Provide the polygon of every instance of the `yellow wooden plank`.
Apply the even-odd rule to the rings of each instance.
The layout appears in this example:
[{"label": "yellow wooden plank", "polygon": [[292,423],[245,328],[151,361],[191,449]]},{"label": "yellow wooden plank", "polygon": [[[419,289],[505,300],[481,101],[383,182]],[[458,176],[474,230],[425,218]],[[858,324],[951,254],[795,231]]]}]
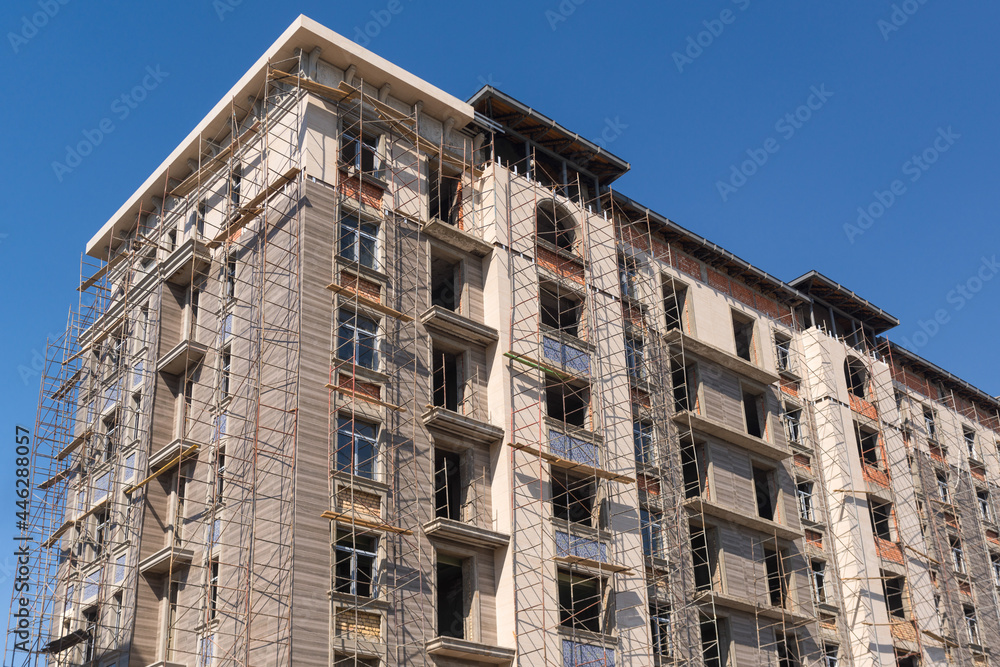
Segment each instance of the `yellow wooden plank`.
[{"label": "yellow wooden plank", "polygon": [[543,451],[531,446],[512,442],[508,446],[534,456],[538,456],[559,468],[576,472],[585,476],[592,476],[625,484],[635,483],[635,478],[615,473],[589,465],[572,461],[551,453]]},{"label": "yellow wooden plank", "polygon": [[168,462],[156,472],[139,482],[124,489],[124,493],[129,494],[140,488],[180,463],[187,455],[198,449],[199,444],[195,443],[183,451],[176,457]]},{"label": "yellow wooden plank", "polygon": [[334,390],[352,397],[357,398],[381,407],[385,407],[400,412],[407,412],[407,408],[385,402],[355,391],[343,386],[327,383],[326,388]]},{"label": "yellow wooden plank", "polygon": [[245,205],[241,207],[237,213],[236,221],[229,225],[212,240],[205,245],[213,249],[218,247],[234,233],[242,228],[262,212],[261,204],[275,194],[298,175],[300,171],[298,167],[293,167],[280,176]]},{"label": "yellow wooden plank", "polygon": [[343,286],[335,283],[331,283],[325,288],[338,294],[346,293],[361,305],[404,322],[411,322],[414,318],[390,307],[384,305],[379,302],[364,296],[355,290]]},{"label": "yellow wooden plank", "polygon": [[329,510],[322,513],[321,517],[327,519],[332,520],[338,523],[356,526],[369,529],[405,535],[413,535],[412,531],[405,529],[392,526],[383,522],[376,522],[363,519],[339,512]]}]

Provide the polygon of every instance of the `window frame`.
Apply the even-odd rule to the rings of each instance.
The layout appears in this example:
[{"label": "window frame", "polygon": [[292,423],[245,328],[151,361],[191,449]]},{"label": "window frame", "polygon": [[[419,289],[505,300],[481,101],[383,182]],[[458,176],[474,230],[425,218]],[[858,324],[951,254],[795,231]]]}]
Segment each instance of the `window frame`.
[{"label": "window frame", "polygon": [[[361,550],[358,546],[359,535],[349,531],[335,530],[333,545],[334,559],[333,568],[332,587],[335,592],[370,599],[376,599],[379,595],[377,577],[379,558],[380,536],[373,534],[365,534],[363,539],[370,540],[371,550]],[[347,558],[347,565],[348,577],[341,579],[340,566],[344,562],[337,554],[350,554]],[[363,571],[359,556],[366,559],[368,569],[368,582],[361,582],[359,574]],[[368,587],[368,595],[363,595],[359,592],[365,583]],[[346,582],[348,590],[341,590],[342,582]]]},{"label": "window frame", "polygon": [[[335,471],[370,480],[377,480],[379,476],[379,461],[380,453],[379,448],[380,426],[377,422],[358,419],[353,416],[338,415],[337,430],[337,447],[333,464]],[[358,449],[361,444],[367,445],[370,449],[371,456],[364,460],[360,459],[363,452]],[[366,429],[371,429],[370,435],[358,431],[360,426]],[[341,453],[349,448],[349,458],[343,458]],[[349,437],[349,444],[345,441]]]},{"label": "window frame", "polygon": [[[381,252],[382,243],[381,238],[383,226],[380,221],[372,219],[354,211],[343,213],[338,223],[337,256],[344,260],[375,271],[382,271]],[[354,221],[354,226],[350,225],[347,221]]]},{"label": "window frame", "polygon": [[[348,363],[352,366],[378,372],[381,365],[379,331],[380,321],[359,311],[347,308],[339,308],[337,312],[337,347],[336,354],[339,361]],[[358,326],[362,321],[372,326],[362,328]],[[359,349],[365,354],[359,356]],[[345,356],[346,350],[350,356]],[[370,362],[367,360],[370,353]]]}]

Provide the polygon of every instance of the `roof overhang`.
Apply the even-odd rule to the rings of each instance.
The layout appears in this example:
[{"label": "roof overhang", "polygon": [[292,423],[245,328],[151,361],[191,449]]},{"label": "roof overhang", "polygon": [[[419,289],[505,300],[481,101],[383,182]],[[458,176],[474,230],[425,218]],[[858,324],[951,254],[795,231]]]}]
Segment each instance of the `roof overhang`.
[{"label": "roof overhang", "polygon": [[627,197],[615,191],[608,190],[601,196],[613,199],[616,207],[621,207],[658,226],[667,241],[692,256],[716,268],[725,270],[729,275],[740,278],[749,285],[781,297],[786,304],[792,306],[810,301],[810,297],[783,281],[761,270],[730,252]]},{"label": "roof overhang", "polygon": [[982,390],[903,347],[894,341],[883,338],[881,339],[889,346],[891,357],[894,363],[898,360],[908,365],[914,366],[924,375],[928,375],[943,382],[950,384],[962,390],[996,410],[1000,411],[1000,397],[996,397]]},{"label": "roof overhang", "polygon": [[321,59],[341,69],[354,65],[357,69],[356,76],[377,88],[389,82],[392,97],[411,103],[422,102],[422,112],[441,120],[455,118],[454,130],[461,130],[474,119],[475,113],[471,105],[443,91],[306,16],[300,15],[221,99],[204,118],[102,227],[87,244],[86,253],[106,261],[109,247],[116,233],[130,229],[141,210],[151,211],[150,199],[154,196],[163,196],[168,178],[182,179],[190,170],[186,163],[188,158],[197,159],[200,148],[199,138],[219,136],[232,114],[232,104],[245,108],[248,96],[255,96],[264,89],[268,63],[280,63],[294,57],[297,48],[310,53],[316,46],[321,48]]},{"label": "roof overhang", "polygon": [[475,93],[468,101],[478,113],[512,132],[529,139],[546,149],[575,163],[599,178],[604,185],[609,184],[629,170],[629,163],[598,145],[565,128],[539,112],[488,84]]},{"label": "roof overhang", "polygon": [[817,271],[813,270],[791,281],[791,285],[819,299],[871,327],[877,335],[899,325],[899,320],[885,311],[843,286],[830,279]]}]

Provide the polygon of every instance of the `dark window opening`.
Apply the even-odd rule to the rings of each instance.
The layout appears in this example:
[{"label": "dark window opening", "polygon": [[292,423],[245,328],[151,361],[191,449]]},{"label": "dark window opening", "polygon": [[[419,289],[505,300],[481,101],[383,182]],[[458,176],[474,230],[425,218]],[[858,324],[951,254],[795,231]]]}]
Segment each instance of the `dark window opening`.
[{"label": "dark window opening", "polygon": [[451,311],[458,312],[460,308],[461,276],[461,262],[447,258],[432,252],[431,263],[431,305],[440,307]]},{"label": "dark window opening", "polygon": [[601,632],[601,600],[602,582],[600,578],[573,574],[563,571],[558,572],[558,584],[560,615],[560,625],[567,627],[595,632]]},{"label": "dark window opening", "polygon": [[554,518],[566,521],[592,526],[595,506],[595,486],[592,480],[585,478],[581,478],[559,471],[553,471],[552,478],[552,509]]},{"label": "dark window opening", "polygon": [[501,164],[509,169],[515,168],[517,165],[521,165],[520,173],[524,174],[527,154],[526,142],[514,140],[504,135],[495,134],[493,139],[495,156]]},{"label": "dark window opening", "polygon": [[88,664],[96,659],[97,637],[99,630],[98,623],[99,615],[97,607],[93,607],[84,611],[83,614],[85,629],[87,635],[84,648],[84,664]]},{"label": "dark window opening", "polygon": [[672,358],[670,362],[671,372],[671,379],[675,411],[680,412],[693,410],[696,402],[697,382],[697,366],[689,361],[685,366],[676,359]]},{"label": "dark window opening", "polygon": [[464,568],[460,560],[439,555],[437,565],[437,600],[438,636],[451,637],[465,640],[465,604],[466,596],[464,588]]},{"label": "dark window opening", "polygon": [[236,165],[230,175],[230,200],[234,210],[238,208],[240,204],[240,200],[242,179],[242,166]]},{"label": "dark window opening", "polygon": [[632,300],[638,300],[640,295],[638,287],[639,279],[639,269],[637,261],[633,256],[627,255],[623,255],[618,258],[620,284],[623,297]]},{"label": "dark window opening", "polygon": [[866,399],[867,395],[868,374],[863,362],[857,359],[848,358],[844,363],[844,370],[849,392],[858,398]]},{"label": "dark window opening", "polygon": [[574,296],[564,293],[557,287],[543,287],[540,291],[540,306],[541,324],[573,336],[578,336],[581,316],[581,300]]},{"label": "dark window opening", "polygon": [[892,532],[892,507],[891,503],[870,500],[869,505],[871,522],[874,534],[880,539],[888,541],[892,541],[893,537]]},{"label": "dark window opening", "polygon": [[98,559],[103,555],[107,548],[110,540],[110,532],[111,528],[110,519],[110,513],[107,508],[95,513],[95,527],[93,545],[93,550],[94,560]]},{"label": "dark window opening", "polygon": [[701,620],[700,629],[704,667],[723,667],[727,662],[727,648],[724,644],[723,638],[725,634],[724,619],[712,618]]},{"label": "dark window opening", "polygon": [[218,557],[213,557],[210,562],[210,574],[208,604],[208,617],[210,621],[217,617],[218,609],[219,573],[220,564]]},{"label": "dark window opening", "polygon": [[372,597],[374,590],[374,566],[377,553],[377,538],[343,531],[338,531],[334,548],[335,554],[335,564],[334,591],[364,597]]},{"label": "dark window opening", "polygon": [[785,371],[791,370],[791,340],[785,336],[775,335],[775,341],[776,363],[778,370]]},{"label": "dark window opening", "polygon": [[906,613],[904,605],[904,577],[899,577],[887,578],[885,572],[882,572],[885,601],[889,615],[895,618],[906,619]]},{"label": "dark window opening", "polygon": [[682,470],[685,490],[685,498],[700,497],[704,492],[705,477],[703,464],[704,454],[703,446],[687,441],[681,447]]},{"label": "dark window opening", "polygon": [[341,137],[341,159],[343,163],[365,173],[376,175],[379,163],[378,156],[378,146],[379,140],[378,136],[366,133],[362,134],[360,142],[356,133],[344,132]]},{"label": "dark window opening", "polygon": [[879,448],[879,438],[877,432],[869,432],[862,430],[855,422],[855,430],[859,453],[863,464],[873,467],[879,468],[881,463],[881,458]]},{"label": "dark window opening", "polygon": [[697,591],[709,591],[713,589],[713,574],[716,558],[713,545],[705,529],[697,526],[690,526],[690,537],[695,585]]},{"label": "dark window opening", "polygon": [[799,667],[799,662],[797,641],[794,635],[789,634],[777,637],[776,649],[778,662],[778,667]]},{"label": "dark window opening", "polygon": [[586,428],[589,409],[589,393],[586,388],[572,386],[560,383],[550,377],[546,382],[546,397],[547,413],[550,418],[578,427]]},{"label": "dark window opening", "polygon": [[433,350],[433,404],[437,407],[442,407],[448,410],[457,411],[459,403],[461,390],[461,360],[459,355],[441,349],[435,346]]},{"label": "dark window opening", "polygon": [[784,607],[788,596],[788,581],[782,554],[780,552],[769,550],[765,550],[765,566],[769,599],[771,605],[777,607]]},{"label": "dark window opening", "polygon": [[429,216],[431,220],[438,219],[452,225],[458,224],[460,216],[461,204],[461,185],[459,176],[442,173],[436,164],[432,164],[430,173],[429,196]]},{"label": "dark window opening", "polygon": [[575,238],[575,222],[570,214],[553,202],[549,201],[538,205],[536,212],[536,231],[539,239],[568,251],[573,249]]},{"label": "dark window opening", "polygon": [[773,521],[775,516],[774,479],[774,471],[753,467],[752,470],[756,504],[758,516],[765,519]]},{"label": "dark window opening", "polygon": [[752,436],[759,438],[764,438],[764,425],[765,421],[763,407],[763,396],[743,391],[742,395],[744,415],[746,421],[747,433]]},{"label": "dark window opening", "polygon": [[435,449],[435,496],[436,516],[461,521],[461,494],[462,488],[460,455],[456,453]]},{"label": "dark window opening", "polygon": [[669,279],[664,286],[664,305],[666,317],[666,325],[667,331],[674,329],[683,330],[683,322],[687,289]]},{"label": "dark window opening", "polygon": [[736,351],[737,356],[749,362],[753,362],[754,338],[754,320],[742,316],[734,312],[732,318]]}]

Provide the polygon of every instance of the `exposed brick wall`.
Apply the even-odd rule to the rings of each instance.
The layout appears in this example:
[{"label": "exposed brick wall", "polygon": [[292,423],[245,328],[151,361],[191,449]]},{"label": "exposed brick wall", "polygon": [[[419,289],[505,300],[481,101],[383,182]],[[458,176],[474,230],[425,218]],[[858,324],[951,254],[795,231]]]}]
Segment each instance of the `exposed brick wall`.
[{"label": "exposed brick wall", "polygon": [[631,392],[631,399],[633,404],[641,407],[650,408],[651,404],[650,396],[647,393],[632,387]]},{"label": "exposed brick wall", "polygon": [[916,631],[912,622],[908,621],[893,621],[891,625],[891,633],[893,638],[908,641],[916,641]]},{"label": "exposed brick wall", "polygon": [[780,382],[780,387],[783,392],[791,396],[795,397],[799,397],[799,387],[798,383],[793,381],[782,378]]},{"label": "exposed brick wall", "polygon": [[338,609],[335,622],[335,636],[353,636],[368,639],[381,639],[381,615],[346,609]]},{"label": "exposed brick wall", "polygon": [[640,491],[644,491],[652,495],[660,495],[661,491],[660,486],[660,481],[655,478],[648,477],[645,475],[639,474],[637,477],[637,484]]},{"label": "exposed brick wall", "polygon": [[545,248],[536,246],[537,258],[539,265],[551,271],[557,275],[571,280],[581,285],[585,285],[584,272],[584,268],[582,262],[571,260]]},{"label": "exposed brick wall", "polygon": [[884,471],[869,465],[865,464],[863,466],[863,477],[868,482],[874,483],[886,488],[889,488],[889,475]]},{"label": "exposed brick wall", "polygon": [[339,376],[339,386],[352,391],[357,394],[368,397],[381,402],[381,387],[375,384],[357,381],[353,376],[341,373]]},{"label": "exposed brick wall", "polygon": [[352,177],[348,177],[346,172],[340,172],[340,188],[342,193],[349,197],[375,208],[380,211],[383,209],[383,192],[382,188],[367,182],[362,183],[357,176]]},{"label": "exposed brick wall", "polygon": [[701,265],[699,261],[682,253],[665,242],[656,234],[651,235],[647,229],[636,223],[624,223],[619,219],[618,224],[619,235],[622,242],[648,254],[660,261],[668,263],[679,271],[725,294],[733,297],[746,305],[759,311],[767,316],[780,321],[787,326],[795,326],[790,308],[754,291],[744,284],[722,272],[706,265],[706,274],[707,278],[703,278]]},{"label": "exposed brick wall", "polygon": [[811,461],[810,457],[804,454],[796,453],[793,458],[794,463],[799,467],[811,471]]},{"label": "exposed brick wall", "polygon": [[731,293],[734,298],[744,304],[755,309],[754,294],[750,289],[738,282],[732,280],[731,285]]},{"label": "exposed brick wall", "polygon": [[338,512],[350,514],[360,514],[369,516],[377,519],[381,519],[381,499],[378,495],[343,487],[338,489],[337,494],[337,501],[336,508]]},{"label": "exposed brick wall", "polygon": [[902,550],[899,544],[876,537],[875,539],[877,552],[882,559],[899,564],[903,564],[903,559]]},{"label": "exposed brick wall", "polygon": [[878,418],[877,410],[873,404],[852,394],[849,394],[849,402],[852,410],[869,418],[875,420],[879,419]]},{"label": "exposed brick wall", "polygon": [[381,288],[379,284],[359,277],[354,274],[347,271],[341,271],[340,280],[340,285],[345,288],[374,301],[381,302]]},{"label": "exposed brick wall", "polygon": [[822,534],[816,531],[806,530],[805,535],[806,543],[814,546],[818,548],[822,548],[823,544],[823,538]]},{"label": "exposed brick wall", "polygon": [[730,282],[729,277],[711,268],[707,269],[708,284],[719,291],[730,295]]}]

